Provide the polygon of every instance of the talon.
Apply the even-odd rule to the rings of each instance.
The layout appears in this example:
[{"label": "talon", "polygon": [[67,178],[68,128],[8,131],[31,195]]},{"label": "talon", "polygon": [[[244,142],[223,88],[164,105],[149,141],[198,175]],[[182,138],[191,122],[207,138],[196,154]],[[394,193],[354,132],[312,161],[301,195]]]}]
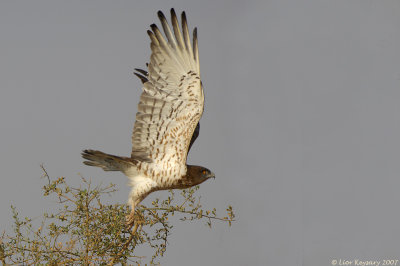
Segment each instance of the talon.
[{"label": "talon", "polygon": [[126,224],[128,227],[132,227],[134,225],[135,219],[135,214],[133,210],[129,215],[126,216]]}]

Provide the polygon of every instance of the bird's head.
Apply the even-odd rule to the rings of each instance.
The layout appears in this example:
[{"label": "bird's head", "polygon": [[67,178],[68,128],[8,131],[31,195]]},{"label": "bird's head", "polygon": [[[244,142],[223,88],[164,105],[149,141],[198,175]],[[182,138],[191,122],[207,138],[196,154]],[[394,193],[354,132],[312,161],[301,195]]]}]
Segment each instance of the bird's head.
[{"label": "bird's head", "polygon": [[200,166],[187,165],[187,176],[190,181],[191,181],[192,185],[197,185],[202,183],[210,178],[215,178],[215,175],[208,169],[204,167]]}]

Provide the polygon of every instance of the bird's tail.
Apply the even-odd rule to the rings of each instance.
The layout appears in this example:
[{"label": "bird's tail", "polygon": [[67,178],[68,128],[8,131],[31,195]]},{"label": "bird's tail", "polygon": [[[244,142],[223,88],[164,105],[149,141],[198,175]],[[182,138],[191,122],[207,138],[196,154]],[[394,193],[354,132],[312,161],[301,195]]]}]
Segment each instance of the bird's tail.
[{"label": "bird's tail", "polygon": [[84,164],[91,166],[101,167],[104,171],[122,171],[122,172],[126,169],[131,167],[136,164],[136,161],[130,158],[126,157],[121,157],[104,153],[100,151],[92,150],[84,150],[82,153],[82,157],[88,161],[84,161]]}]

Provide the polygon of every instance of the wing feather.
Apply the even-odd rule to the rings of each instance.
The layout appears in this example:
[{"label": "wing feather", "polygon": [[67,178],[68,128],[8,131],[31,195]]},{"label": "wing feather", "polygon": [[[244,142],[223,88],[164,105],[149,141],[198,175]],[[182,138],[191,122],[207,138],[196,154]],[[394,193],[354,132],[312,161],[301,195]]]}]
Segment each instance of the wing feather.
[{"label": "wing feather", "polygon": [[199,57],[198,40],[197,33],[197,29],[195,26],[193,33],[193,49],[195,62],[198,64],[196,66],[199,72],[199,76],[200,74],[200,66]]},{"label": "wing feather", "polygon": [[176,40],[173,36],[172,32],[166,19],[164,15],[161,11],[158,11],[158,16],[162,24],[163,29],[169,42],[173,49],[176,49],[177,44]]},{"label": "wing feather", "polygon": [[[183,35],[185,44],[186,50],[189,54],[190,59],[191,58],[194,58],[193,53],[191,46],[190,36],[189,34],[187,21],[185,12],[182,12],[181,16],[182,26]],[[191,60],[190,63],[191,63],[191,67],[193,68],[196,67],[192,64],[194,60]]]},{"label": "wing feather", "polygon": [[185,47],[183,39],[182,34],[179,27],[179,23],[175,12],[174,9],[171,9],[171,20],[175,36],[180,50],[183,51],[185,50]]},{"label": "wing feather", "polygon": [[193,33],[193,49],[192,47],[185,12],[182,13],[182,33],[175,12],[172,8],[171,13],[172,31],[163,13],[159,10],[158,14],[166,39],[155,24],[150,25],[152,31],[147,31],[151,41],[150,47],[152,51],[147,71],[136,69],[138,77],[144,82],[142,95],[141,95],[133,131],[132,140],[133,147],[131,156],[135,158],[147,158],[147,161],[158,161],[158,165],[185,165],[189,147],[196,137],[192,137],[203,111],[204,99],[200,78],[199,60],[197,38],[197,29]]}]

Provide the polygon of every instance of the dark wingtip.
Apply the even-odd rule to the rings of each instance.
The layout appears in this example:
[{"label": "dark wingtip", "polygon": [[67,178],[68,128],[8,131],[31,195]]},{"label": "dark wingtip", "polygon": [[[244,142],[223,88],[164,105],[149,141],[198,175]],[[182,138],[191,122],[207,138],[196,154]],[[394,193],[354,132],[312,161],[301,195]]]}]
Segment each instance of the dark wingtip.
[{"label": "dark wingtip", "polygon": [[148,80],[146,77],[138,73],[134,72],[133,74],[137,76],[141,81],[143,84],[147,82]]},{"label": "dark wingtip", "polygon": [[162,11],[159,10],[157,13],[158,16],[160,20],[165,20],[166,19]]},{"label": "dark wingtip", "polygon": [[141,80],[142,84],[143,84],[148,81],[146,78],[135,72],[133,74],[135,75]]},{"label": "dark wingtip", "polygon": [[135,71],[139,72],[140,73],[145,76],[149,75],[148,74],[148,72],[142,69],[136,68],[135,67]]},{"label": "dark wingtip", "polygon": [[177,17],[175,12],[174,8],[171,8],[170,13],[172,18],[176,18]]}]

